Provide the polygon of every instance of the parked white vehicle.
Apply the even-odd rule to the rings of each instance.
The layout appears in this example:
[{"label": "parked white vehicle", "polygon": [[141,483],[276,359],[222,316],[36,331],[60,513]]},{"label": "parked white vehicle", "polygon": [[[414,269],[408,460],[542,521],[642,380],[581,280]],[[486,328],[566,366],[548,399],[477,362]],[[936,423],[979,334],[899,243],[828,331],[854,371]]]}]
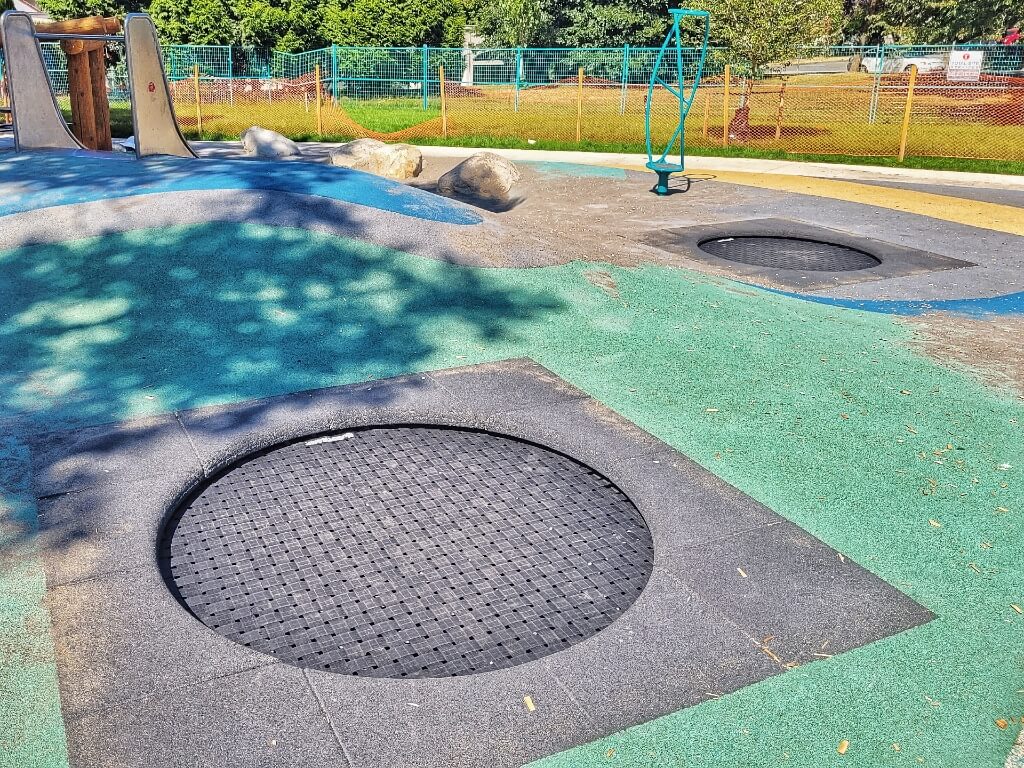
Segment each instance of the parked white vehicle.
[{"label": "parked white vehicle", "polygon": [[900,72],[909,72],[912,66],[916,66],[919,73],[942,72],[947,68],[948,52],[930,52],[924,50],[904,49],[894,51],[889,55],[883,57],[871,56],[863,57],[860,67],[860,71],[874,74]]}]

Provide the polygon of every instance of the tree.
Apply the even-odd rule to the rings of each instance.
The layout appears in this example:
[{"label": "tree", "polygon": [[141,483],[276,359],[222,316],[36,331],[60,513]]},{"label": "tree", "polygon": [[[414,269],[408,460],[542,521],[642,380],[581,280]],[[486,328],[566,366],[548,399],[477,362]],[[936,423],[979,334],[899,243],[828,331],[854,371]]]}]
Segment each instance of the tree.
[{"label": "tree", "polygon": [[96,16],[122,16],[129,12],[136,12],[145,10],[145,0],[40,0],[40,7],[53,18],[58,20]]},{"label": "tree", "polygon": [[829,44],[837,41],[841,33],[842,0],[697,0],[694,6],[710,11],[712,44],[723,46],[745,62],[756,77],[770,64],[784,61],[798,54],[802,47],[814,44]]},{"label": "tree", "polygon": [[994,38],[1006,29],[1024,20],[1024,3],[1018,0],[923,0],[893,2],[890,15],[899,18],[913,33],[913,43],[961,43]]},{"label": "tree", "polygon": [[493,41],[498,45],[514,47],[527,47],[535,41],[538,31],[545,25],[547,18],[542,8],[541,0],[499,0],[496,4],[496,28]]},{"label": "tree", "polygon": [[642,3],[619,1],[598,3],[592,1],[583,3],[563,5],[563,11],[558,20],[560,28],[555,38],[559,44],[571,47],[620,47],[626,44],[634,46],[659,46],[668,30],[669,20],[667,2]]},{"label": "tree", "polygon": [[236,20],[238,44],[246,47],[269,48],[290,52],[315,49],[323,46],[325,41],[320,31],[323,17],[320,5],[316,0],[257,0],[253,1],[237,0],[231,9]]},{"label": "tree", "polygon": [[236,31],[228,6],[223,0],[152,0],[149,11],[163,44],[226,45],[236,41]]},{"label": "tree", "polygon": [[[465,22],[459,6],[452,0],[331,0],[324,8],[320,33],[327,41],[343,46],[368,46],[401,47],[426,45],[437,46],[461,46],[461,29]],[[453,18],[459,19],[457,23],[452,23]]]}]

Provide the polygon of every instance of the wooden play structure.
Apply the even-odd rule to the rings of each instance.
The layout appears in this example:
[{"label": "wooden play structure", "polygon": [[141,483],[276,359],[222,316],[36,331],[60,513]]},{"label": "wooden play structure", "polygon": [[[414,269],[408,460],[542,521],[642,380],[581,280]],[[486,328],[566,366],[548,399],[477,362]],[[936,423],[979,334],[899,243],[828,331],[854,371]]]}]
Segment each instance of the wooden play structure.
[{"label": "wooden play structure", "polygon": [[[19,151],[41,149],[73,149],[110,150],[112,146],[107,88],[106,48],[109,43],[123,43],[127,64],[136,153],[138,157],[160,154],[195,157],[176,122],[155,29],[149,15],[128,13],[123,24],[116,18],[93,17],[55,22],[46,21],[35,23],[28,14],[8,10],[0,18],[0,44],[4,49],[6,81],[16,147]],[[59,42],[68,61],[68,88],[71,111],[71,126],[64,120],[51,86],[39,42]]]},{"label": "wooden play structure", "polygon": [[60,44],[68,63],[68,85],[72,117],[71,126],[72,132],[83,146],[90,149],[108,150],[112,148],[109,104],[107,95],[105,50],[108,40],[121,34],[121,23],[117,18],[97,16],[56,22],[48,21],[35,23],[36,32],[41,35],[53,34],[86,35],[90,38],[61,39]]}]

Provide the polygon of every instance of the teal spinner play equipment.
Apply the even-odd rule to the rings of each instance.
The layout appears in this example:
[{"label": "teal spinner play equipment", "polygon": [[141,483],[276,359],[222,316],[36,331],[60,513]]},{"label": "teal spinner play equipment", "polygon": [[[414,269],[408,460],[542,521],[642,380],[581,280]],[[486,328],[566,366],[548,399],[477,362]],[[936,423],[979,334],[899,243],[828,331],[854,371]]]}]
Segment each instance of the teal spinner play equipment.
[{"label": "teal spinner play equipment", "polygon": [[[710,28],[710,15],[707,11],[679,8],[670,10],[672,25],[659,51],[652,70],[647,96],[645,112],[646,147],[648,159],[646,167],[657,174],[658,180],[654,190],[659,196],[668,194],[668,182],[671,174],[684,171],[685,139],[684,123],[694,99],[702,75],[707,53]],[[662,89],[666,90],[678,100],[678,125],[661,154],[656,158],[652,136],[652,112],[656,93]],[[687,18],[703,19],[703,37],[699,50],[688,41],[681,40],[680,23]],[[678,141],[678,163],[673,151]],[[690,75],[691,85],[686,87],[687,75]]]}]

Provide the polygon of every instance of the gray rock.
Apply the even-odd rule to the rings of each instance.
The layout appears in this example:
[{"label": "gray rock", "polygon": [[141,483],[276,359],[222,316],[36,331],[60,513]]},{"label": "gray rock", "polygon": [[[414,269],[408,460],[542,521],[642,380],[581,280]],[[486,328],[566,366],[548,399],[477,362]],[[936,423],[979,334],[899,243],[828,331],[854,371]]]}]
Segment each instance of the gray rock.
[{"label": "gray rock", "polygon": [[388,144],[369,137],[352,141],[342,145],[330,155],[332,165],[363,171],[397,180],[404,180],[418,176],[422,170],[422,153],[416,148],[407,144]]},{"label": "gray rock", "polygon": [[440,177],[437,183],[437,191],[444,195],[459,195],[478,198],[493,202],[503,203],[509,201],[512,188],[521,178],[520,172],[512,162],[499,155],[489,152],[482,152],[473,155],[457,165],[452,170]]},{"label": "gray rock", "polygon": [[295,142],[276,132],[257,126],[253,126],[241,134],[241,141],[246,155],[272,159],[283,159],[301,156],[301,152]]}]

